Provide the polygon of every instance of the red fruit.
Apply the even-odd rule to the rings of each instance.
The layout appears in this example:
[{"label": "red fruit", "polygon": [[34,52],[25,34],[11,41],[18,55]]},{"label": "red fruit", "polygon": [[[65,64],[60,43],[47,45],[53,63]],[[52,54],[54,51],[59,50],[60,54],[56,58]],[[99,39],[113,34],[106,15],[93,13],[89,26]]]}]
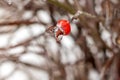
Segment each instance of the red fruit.
[{"label": "red fruit", "polygon": [[58,42],[62,39],[63,35],[68,35],[70,33],[71,29],[69,21],[62,19],[63,20],[59,20],[56,25],[57,26],[52,26],[47,28],[46,31],[49,33],[54,33],[54,35],[56,39],[57,43]]},{"label": "red fruit", "polygon": [[63,35],[68,35],[70,33],[71,29],[69,21],[67,20],[61,19],[63,20],[60,20],[58,21],[56,26],[63,32]]}]

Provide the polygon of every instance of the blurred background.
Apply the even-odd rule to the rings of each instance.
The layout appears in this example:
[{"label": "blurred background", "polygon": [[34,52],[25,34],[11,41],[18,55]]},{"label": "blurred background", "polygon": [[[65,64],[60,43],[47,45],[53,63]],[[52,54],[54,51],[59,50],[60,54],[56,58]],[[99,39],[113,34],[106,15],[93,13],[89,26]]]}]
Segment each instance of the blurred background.
[{"label": "blurred background", "polygon": [[[0,0],[0,80],[120,80],[120,0]],[[61,19],[65,19],[70,21],[72,18],[76,18],[71,22],[71,33],[67,36],[63,36],[63,37],[59,44],[51,34],[45,32],[48,27],[56,25],[56,22]],[[76,13],[80,10],[83,14],[76,16]]]}]

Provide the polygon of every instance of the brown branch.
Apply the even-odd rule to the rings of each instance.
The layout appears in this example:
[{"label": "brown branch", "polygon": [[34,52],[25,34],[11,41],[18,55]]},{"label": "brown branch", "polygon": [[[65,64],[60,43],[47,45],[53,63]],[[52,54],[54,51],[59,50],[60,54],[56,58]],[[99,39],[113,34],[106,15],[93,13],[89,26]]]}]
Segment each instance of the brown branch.
[{"label": "brown branch", "polygon": [[26,24],[26,25],[38,23],[38,21],[32,21],[26,20],[22,20],[20,21],[10,21],[6,22],[8,21],[4,22],[0,22],[0,26],[11,25],[17,25]]},{"label": "brown branch", "polygon": [[28,39],[22,42],[12,46],[8,46],[6,49],[6,47],[0,48],[0,50],[6,50],[20,46],[26,45],[30,43],[31,41],[36,39],[45,34],[46,33],[41,33],[43,34],[40,34],[31,38]]}]

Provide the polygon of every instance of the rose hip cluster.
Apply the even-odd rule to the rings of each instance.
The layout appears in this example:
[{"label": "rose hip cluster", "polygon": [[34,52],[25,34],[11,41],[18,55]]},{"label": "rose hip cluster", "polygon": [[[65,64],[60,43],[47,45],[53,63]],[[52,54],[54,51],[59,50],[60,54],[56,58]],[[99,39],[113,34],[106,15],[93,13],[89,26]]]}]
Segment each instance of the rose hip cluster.
[{"label": "rose hip cluster", "polygon": [[59,20],[56,25],[48,28],[47,31],[50,32],[54,33],[54,35],[56,39],[57,42],[59,42],[62,38],[64,35],[69,35],[71,30],[70,24],[68,20],[67,20],[61,19],[63,20]]}]

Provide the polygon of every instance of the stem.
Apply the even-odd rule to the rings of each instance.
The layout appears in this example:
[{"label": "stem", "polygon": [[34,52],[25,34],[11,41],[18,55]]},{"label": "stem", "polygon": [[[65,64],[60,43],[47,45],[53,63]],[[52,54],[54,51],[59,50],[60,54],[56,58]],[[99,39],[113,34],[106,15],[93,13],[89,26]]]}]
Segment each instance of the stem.
[{"label": "stem", "polygon": [[73,14],[75,14],[75,9],[74,9],[70,6],[63,3],[61,3],[56,0],[47,0],[48,2],[56,6],[64,9],[70,13]]}]

